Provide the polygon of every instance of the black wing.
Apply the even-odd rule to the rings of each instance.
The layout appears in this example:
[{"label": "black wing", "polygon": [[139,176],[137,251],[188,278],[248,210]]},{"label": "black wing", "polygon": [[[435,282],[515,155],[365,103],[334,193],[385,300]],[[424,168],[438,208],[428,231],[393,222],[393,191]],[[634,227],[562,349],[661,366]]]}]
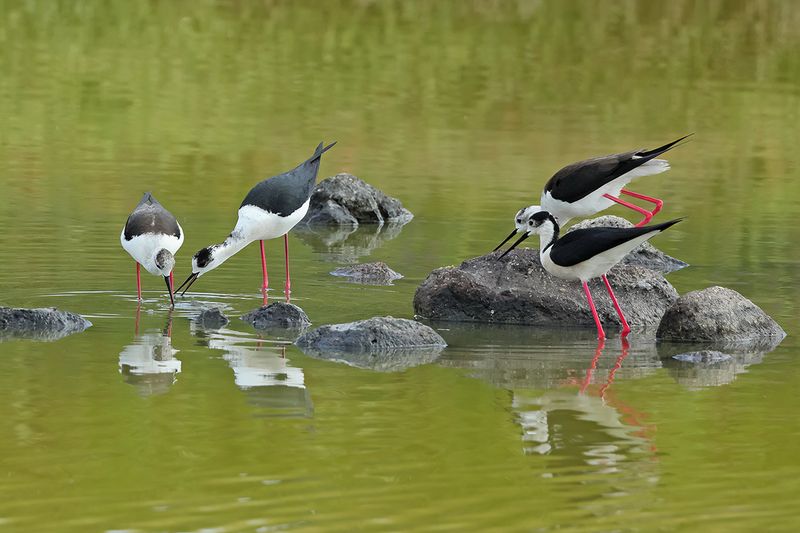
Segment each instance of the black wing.
[{"label": "black wing", "polygon": [[551,177],[544,187],[544,192],[549,192],[554,199],[572,203],[579,200],[606,184],[638,167],[648,161],[664,153],[689,136],[688,135],[650,151],[636,150],[594,158],[574,163],[563,168]]},{"label": "black wing", "polygon": [[334,146],[335,142],[325,147],[320,143],[311,157],[290,171],[275,176],[262,181],[252,188],[242,202],[240,208],[246,205],[252,205],[280,216],[288,216],[302,206],[310,197],[316,180],[322,154]]},{"label": "black wing", "polygon": [[568,232],[553,245],[549,256],[555,264],[565,267],[570,267],[587,260],[597,255],[636,238],[649,233],[660,232],[679,222],[680,218],[663,223],[641,227],[622,228],[600,227],[579,229]]},{"label": "black wing", "polygon": [[127,219],[124,230],[124,236],[125,240],[130,240],[134,237],[148,233],[172,235],[178,238],[181,236],[181,231],[177,221],[173,214],[166,209],[148,192],[143,195],[139,203]]}]

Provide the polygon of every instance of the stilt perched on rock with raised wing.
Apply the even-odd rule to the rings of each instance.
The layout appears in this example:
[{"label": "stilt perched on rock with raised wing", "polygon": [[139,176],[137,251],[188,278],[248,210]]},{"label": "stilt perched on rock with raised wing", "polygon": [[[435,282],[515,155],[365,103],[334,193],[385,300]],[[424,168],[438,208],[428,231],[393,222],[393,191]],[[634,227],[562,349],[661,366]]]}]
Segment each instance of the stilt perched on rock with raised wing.
[{"label": "stilt perched on rock with raised wing", "polygon": [[502,258],[532,234],[540,234],[540,254],[541,262],[547,272],[557,277],[564,279],[581,281],[588,302],[597,328],[599,338],[605,338],[605,334],[589,290],[588,280],[598,277],[602,278],[623,327],[621,334],[624,338],[631,330],[605,274],[631,251],[647,240],[680,221],[676,219],[660,224],[642,227],[626,228],[597,227],[574,230],[559,239],[559,224],[553,215],[546,211],[536,211],[526,221],[527,230],[513,245],[499,257]]},{"label": "stilt perched on rock with raised wing", "polygon": [[[664,204],[661,200],[627,190],[623,188],[634,179],[638,177],[662,173],[670,169],[669,163],[665,160],[655,158],[674,147],[688,135],[652,150],[636,150],[589,159],[571,164],[558,171],[546,184],[540,198],[541,206],[535,205],[521,209],[515,216],[515,229],[495,250],[497,250],[517,233],[525,230],[524,225],[532,213],[544,210],[552,214],[562,227],[572,218],[591,216],[612,206],[616,203],[631,209],[643,215],[644,219],[636,227],[646,225],[661,209]],[[655,207],[649,211],[619,198],[620,195],[626,195],[652,203]]]},{"label": "stilt perched on rock with raised wing", "polygon": [[122,246],[136,261],[137,292],[139,300],[143,299],[141,293],[140,264],[151,274],[164,277],[170,297],[171,304],[174,305],[173,289],[174,285],[173,269],[175,264],[174,256],[182,245],[184,240],[183,230],[173,214],[166,210],[151,194],[147,191],[128,218],[120,236]]},{"label": "stilt perched on rock with raised wing", "polygon": [[291,285],[289,271],[288,248],[288,233],[304,216],[308,209],[310,197],[315,184],[322,154],[333,146],[336,142],[324,147],[321,142],[311,157],[293,169],[260,182],[251,189],[240,205],[237,224],[223,243],[211,245],[198,251],[192,258],[192,273],[178,289],[184,288],[182,295],[188,290],[198,277],[215,268],[253,241],[260,241],[261,261],[263,279],[262,288],[265,300],[268,287],[268,278],[264,245],[265,240],[284,236],[286,275],[285,291],[288,300]]}]

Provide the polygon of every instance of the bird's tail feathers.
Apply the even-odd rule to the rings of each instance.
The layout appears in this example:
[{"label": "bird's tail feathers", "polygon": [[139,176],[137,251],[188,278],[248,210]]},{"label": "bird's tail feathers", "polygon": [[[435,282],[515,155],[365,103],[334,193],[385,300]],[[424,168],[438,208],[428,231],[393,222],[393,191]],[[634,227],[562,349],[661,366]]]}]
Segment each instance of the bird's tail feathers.
[{"label": "bird's tail feathers", "polygon": [[321,157],[321,155],[333,147],[337,142],[335,141],[328,145],[329,146],[324,146],[324,142],[320,142],[316,149],[314,153],[306,162],[313,162]]},{"label": "bird's tail feathers", "polygon": [[687,217],[679,217],[681,218],[674,219],[666,222],[645,226],[640,229],[644,230],[655,231],[662,232],[674,225],[684,220]]},{"label": "bird's tail feathers", "polygon": [[666,144],[660,147],[650,150],[644,150],[639,152],[634,156],[637,158],[649,158],[651,159],[658,156],[679,145],[680,142],[685,140],[691,136],[695,133],[690,133],[676,140]]}]

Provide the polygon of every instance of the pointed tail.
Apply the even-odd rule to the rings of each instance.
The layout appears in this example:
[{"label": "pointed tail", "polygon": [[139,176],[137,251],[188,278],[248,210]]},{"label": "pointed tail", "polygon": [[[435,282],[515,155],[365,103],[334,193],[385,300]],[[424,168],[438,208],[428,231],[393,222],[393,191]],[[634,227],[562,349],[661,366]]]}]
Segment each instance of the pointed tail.
[{"label": "pointed tail", "polygon": [[637,152],[636,156],[640,158],[651,159],[666,152],[674,147],[679,143],[684,140],[695,134],[691,133],[676,140],[657,148],[650,150],[645,150]]},{"label": "pointed tail", "polygon": [[305,162],[313,162],[321,157],[321,155],[327,151],[334,146],[337,142],[335,141],[328,145],[329,146],[324,146],[324,142],[320,142],[320,143],[315,150],[314,154]]}]

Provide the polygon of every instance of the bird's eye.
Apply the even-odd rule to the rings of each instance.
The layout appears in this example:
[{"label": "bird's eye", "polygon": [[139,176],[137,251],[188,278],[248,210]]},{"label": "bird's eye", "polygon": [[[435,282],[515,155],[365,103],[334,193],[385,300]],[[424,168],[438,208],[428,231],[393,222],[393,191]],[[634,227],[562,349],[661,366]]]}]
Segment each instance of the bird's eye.
[{"label": "bird's eye", "polygon": [[529,225],[533,226],[535,222],[532,218],[530,221],[529,219]]}]

